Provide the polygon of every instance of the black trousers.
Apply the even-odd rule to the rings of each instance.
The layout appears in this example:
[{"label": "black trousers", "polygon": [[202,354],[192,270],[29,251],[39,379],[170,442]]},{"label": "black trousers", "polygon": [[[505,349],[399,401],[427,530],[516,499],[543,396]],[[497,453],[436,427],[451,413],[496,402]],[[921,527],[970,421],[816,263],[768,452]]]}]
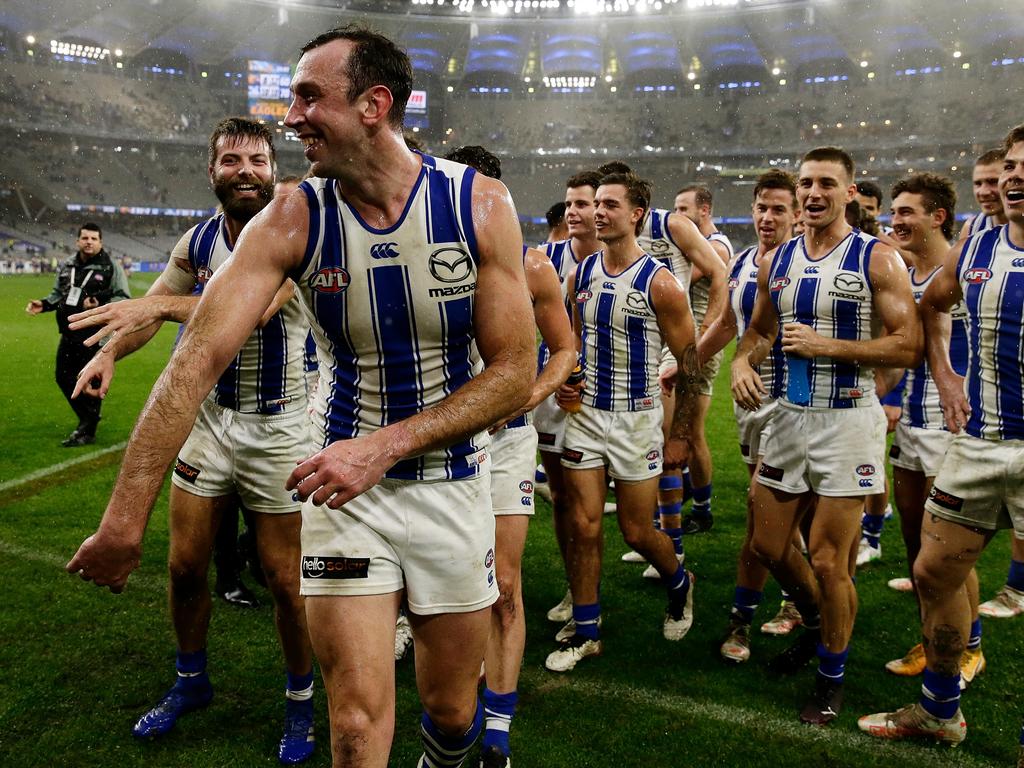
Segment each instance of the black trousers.
[{"label": "black trousers", "polygon": [[56,381],[79,421],[77,429],[82,434],[95,435],[97,425],[99,421],[102,400],[83,393],[73,400],[71,396],[77,381],[77,375],[95,354],[96,348],[90,348],[75,340],[62,335],[57,351],[56,360]]}]

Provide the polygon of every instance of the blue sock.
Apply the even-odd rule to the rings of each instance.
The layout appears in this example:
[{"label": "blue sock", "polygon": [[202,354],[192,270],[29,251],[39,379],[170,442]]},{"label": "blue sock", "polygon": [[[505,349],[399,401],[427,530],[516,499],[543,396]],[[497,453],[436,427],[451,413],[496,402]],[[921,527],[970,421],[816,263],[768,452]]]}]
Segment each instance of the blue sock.
[{"label": "blue sock", "polygon": [[207,660],[206,651],[203,649],[196,652],[187,653],[179,650],[176,655],[176,662],[177,678],[176,687],[189,688],[210,685],[206,674]]},{"label": "blue sock", "polygon": [[871,547],[878,548],[880,537],[884,524],[884,515],[872,515],[865,513],[862,517],[862,536],[867,539]]},{"label": "blue sock", "polygon": [[711,514],[711,506],[712,484],[707,485],[699,488],[695,487],[692,490],[692,494],[693,502],[691,512],[694,517],[703,518],[708,518]]},{"label": "blue sock", "polygon": [[813,603],[807,603],[795,602],[795,606],[801,615],[804,629],[816,631],[820,629],[820,615],[817,605]]},{"label": "blue sock", "polygon": [[923,674],[922,693],[919,702],[924,709],[934,717],[945,720],[952,718],[956,713],[959,707],[960,693],[960,672],[952,676],[941,676],[926,667]]},{"label": "blue sock", "polygon": [[1015,560],[1011,560],[1006,585],[1018,591],[1024,592],[1024,562]]},{"label": "blue sock", "polygon": [[982,624],[980,616],[972,622],[970,629],[970,634],[966,649],[975,650],[981,647],[982,635]]},{"label": "blue sock", "polygon": [[684,503],[691,498],[693,494],[693,489],[689,467],[687,467],[682,470],[682,487],[683,491],[682,502]]},{"label": "blue sock", "polygon": [[485,687],[483,693],[483,700],[485,719],[483,742],[484,749],[491,746],[496,747],[505,755],[510,755],[509,733],[511,722],[514,717],[518,696],[516,691],[504,694],[498,694]]},{"label": "blue sock", "polygon": [[483,724],[483,708],[479,701],[472,725],[462,736],[450,736],[440,731],[430,718],[428,714],[424,712],[421,719],[421,738],[424,750],[424,768],[458,768],[468,755],[481,731]]},{"label": "blue sock", "polygon": [[669,602],[674,609],[680,610],[685,604],[690,587],[690,580],[689,575],[683,566],[680,564],[676,571],[670,579],[666,582]]},{"label": "blue sock", "polygon": [[598,620],[600,616],[600,603],[581,605],[573,604],[572,613],[576,626],[576,634],[586,638],[595,640],[599,638]]},{"label": "blue sock", "polygon": [[762,600],[763,596],[762,592],[749,589],[744,587],[736,586],[734,590],[734,597],[731,616],[739,620],[744,624],[750,624],[756,611]]},{"label": "blue sock", "polygon": [[682,528],[671,528],[662,530],[672,541],[675,552],[677,556],[683,554],[683,532]]},{"label": "blue sock", "polygon": [[286,670],[286,677],[287,681],[285,694],[286,698],[286,711],[291,712],[304,712],[311,715],[313,708],[313,696],[314,674],[312,668],[309,673],[302,675],[296,675]]},{"label": "blue sock", "polygon": [[848,655],[848,647],[842,651],[834,653],[827,650],[823,644],[819,642],[817,648],[817,655],[819,660],[819,664],[817,674],[833,682],[843,683],[845,671],[845,666]]}]

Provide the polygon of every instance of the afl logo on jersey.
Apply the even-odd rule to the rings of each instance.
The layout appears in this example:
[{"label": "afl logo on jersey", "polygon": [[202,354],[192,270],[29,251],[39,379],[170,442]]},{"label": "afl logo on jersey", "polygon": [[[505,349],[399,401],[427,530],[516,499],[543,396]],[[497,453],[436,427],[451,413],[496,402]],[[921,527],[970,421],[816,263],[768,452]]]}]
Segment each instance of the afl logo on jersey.
[{"label": "afl logo on jersey", "polygon": [[775,279],[771,281],[769,290],[772,292],[782,291],[781,290],[790,284],[790,279],[787,277],[781,277]]},{"label": "afl logo on jersey", "polygon": [[867,477],[871,476],[875,474],[876,470],[875,466],[872,464],[861,464],[856,469],[856,474],[862,477]]},{"label": "afl logo on jersey", "polygon": [[971,284],[979,284],[988,281],[992,276],[992,272],[986,268],[973,268],[968,270],[964,274],[964,279]]},{"label": "afl logo on jersey", "polygon": [[593,296],[592,292],[588,290],[584,290],[576,292],[576,298],[577,302],[584,302],[590,300]]},{"label": "afl logo on jersey", "polygon": [[728,282],[728,287],[731,291],[739,286],[739,280],[736,278],[731,278]]},{"label": "afl logo on jersey", "polygon": [[459,283],[470,277],[473,267],[473,263],[469,254],[460,248],[446,247],[437,250],[429,256],[428,267],[431,274],[437,280],[447,283]]},{"label": "afl logo on jersey", "polygon": [[316,292],[330,294],[339,293],[346,290],[350,281],[350,277],[346,270],[339,267],[329,267],[320,270],[312,275],[308,280],[309,287]]},{"label": "afl logo on jersey", "polygon": [[213,272],[208,266],[203,266],[198,269],[196,273],[197,279],[199,283],[204,284],[208,282],[213,276]]}]

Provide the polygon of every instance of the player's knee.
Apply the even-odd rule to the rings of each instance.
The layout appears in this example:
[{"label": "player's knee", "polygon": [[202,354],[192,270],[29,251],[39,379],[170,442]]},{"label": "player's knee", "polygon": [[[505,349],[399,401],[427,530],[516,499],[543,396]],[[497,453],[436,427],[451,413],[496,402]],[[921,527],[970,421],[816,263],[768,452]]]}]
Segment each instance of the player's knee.
[{"label": "player's knee", "polygon": [[171,557],[168,562],[168,570],[170,583],[175,595],[185,598],[205,591],[207,587],[206,569],[194,558],[184,555],[179,557]]},{"label": "player's knee", "polygon": [[442,733],[452,736],[460,736],[466,733],[471,726],[476,713],[477,703],[475,698],[461,703],[453,700],[451,696],[439,691],[436,696],[429,692],[421,692],[421,699],[424,709],[434,724]]},{"label": "player's knee", "polygon": [[914,563],[913,576],[919,599],[924,603],[931,602],[942,597],[949,591],[946,577],[947,569],[943,568],[941,562],[935,561],[926,557],[918,556]]},{"label": "player's knee", "polygon": [[788,542],[779,542],[770,537],[763,535],[758,535],[755,533],[751,538],[749,545],[750,552],[761,564],[770,569],[775,568],[782,560],[785,552],[785,548]]},{"label": "player's knee", "polygon": [[828,584],[840,580],[849,580],[849,555],[844,553],[841,557],[836,549],[824,548],[812,554],[811,559],[811,567],[819,584]]}]

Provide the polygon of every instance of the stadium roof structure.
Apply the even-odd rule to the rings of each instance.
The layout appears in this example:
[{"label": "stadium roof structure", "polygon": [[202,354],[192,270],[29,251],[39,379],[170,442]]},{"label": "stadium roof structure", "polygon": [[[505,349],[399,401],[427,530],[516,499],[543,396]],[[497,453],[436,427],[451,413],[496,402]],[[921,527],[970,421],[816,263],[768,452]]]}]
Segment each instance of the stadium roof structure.
[{"label": "stadium roof structure", "polygon": [[[217,65],[249,58],[294,62],[300,46],[327,27],[363,19],[414,48],[422,72],[461,78],[476,38],[500,30],[518,37],[526,46],[540,49],[556,21],[570,22],[574,34],[594,39],[577,39],[563,52],[579,59],[581,70],[593,73],[594,55],[618,49],[626,36],[656,33],[678,42],[678,61],[662,47],[655,58],[670,67],[720,69],[814,71],[817,64],[843,62],[872,67],[922,65],[949,59],[957,50],[969,55],[1021,56],[1020,41],[1024,39],[1024,17],[1013,0],[909,0],[900,3],[872,0],[856,3],[821,0],[562,0],[519,0],[520,12],[494,13],[498,0],[368,0],[104,0],[82,4],[79,0],[6,0],[0,7],[0,31],[22,40],[31,35],[41,46],[52,40],[95,46],[131,59],[147,51],[171,51],[197,65]],[[507,65],[508,57],[492,44],[487,54]],[[524,58],[521,47],[516,47],[514,61]]]}]

